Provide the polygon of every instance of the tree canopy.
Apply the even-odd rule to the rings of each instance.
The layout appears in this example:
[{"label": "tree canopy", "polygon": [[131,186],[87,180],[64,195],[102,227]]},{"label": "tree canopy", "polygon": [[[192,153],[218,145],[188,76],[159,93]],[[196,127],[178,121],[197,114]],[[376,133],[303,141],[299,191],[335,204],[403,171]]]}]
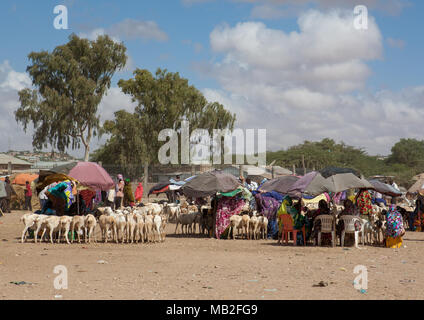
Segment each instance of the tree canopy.
[{"label": "tree canopy", "polygon": [[37,150],[50,145],[63,152],[67,148],[77,149],[83,145],[85,149],[85,161],[89,159],[90,144],[92,137],[96,136],[100,127],[98,111],[98,106],[110,85],[114,73],[125,66],[127,59],[125,45],[115,42],[106,35],[100,36],[94,41],[80,38],[73,34],[65,45],[58,46],[51,53],[47,51],[35,52],[30,53],[28,57],[31,63],[26,69],[31,78],[34,89],[26,88],[19,92],[20,107],[15,111],[15,118],[18,123],[22,123],[25,131],[31,122],[34,126],[33,145]]},{"label": "tree canopy", "polygon": [[115,119],[104,122],[103,131],[111,136],[103,148],[103,152],[98,151],[93,159],[106,160],[102,155],[109,154],[108,150],[118,152],[122,164],[141,163],[145,166],[157,163],[159,150],[163,143],[158,140],[159,133],[164,129],[172,129],[178,132],[181,128],[181,120],[188,120],[191,131],[198,128],[207,129],[210,133],[214,129],[234,129],[235,115],[226,110],[223,105],[216,102],[208,102],[201,92],[193,86],[189,84],[187,79],[183,78],[177,73],[173,73],[166,70],[158,69],[154,75],[147,70],[138,69],[134,70],[134,77],[128,80],[121,80],[117,83],[124,93],[129,94],[136,106],[133,114],[121,110],[115,113]]}]

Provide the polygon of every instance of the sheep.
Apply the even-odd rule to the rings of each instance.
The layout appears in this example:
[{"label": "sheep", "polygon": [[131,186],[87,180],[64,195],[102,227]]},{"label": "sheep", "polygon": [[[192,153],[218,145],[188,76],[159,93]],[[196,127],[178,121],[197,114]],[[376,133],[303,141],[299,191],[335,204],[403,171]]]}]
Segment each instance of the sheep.
[{"label": "sheep", "polygon": [[243,236],[247,239],[248,239],[248,235],[249,227],[250,218],[248,214],[243,214],[242,217],[241,228],[242,226]]},{"label": "sheep", "polygon": [[109,229],[112,233],[112,240],[116,239],[116,243],[118,243],[117,230],[116,221],[114,216],[110,216],[105,214],[106,215],[101,215],[99,218],[99,223],[101,230],[103,242],[107,243]]},{"label": "sheep", "polygon": [[42,221],[42,228],[44,228],[41,238],[42,240],[44,235],[47,230],[49,231],[50,241],[53,245],[53,233],[59,230],[60,217],[56,216],[48,216],[47,218]]},{"label": "sheep", "polygon": [[64,233],[65,239],[67,244],[70,244],[68,236],[73,218],[69,216],[61,216],[59,222],[59,233],[57,243],[60,243],[61,237],[61,232],[64,231]]},{"label": "sheep", "polygon": [[136,229],[137,222],[136,221],[136,217],[134,213],[129,213],[126,215],[127,225],[126,223],[127,239],[127,243],[131,242],[132,243],[134,242]]},{"label": "sheep", "polygon": [[198,207],[195,205],[190,205],[187,207],[188,213],[196,212],[198,211]]},{"label": "sheep", "polygon": [[[44,224],[45,220],[51,216],[47,215],[40,214],[36,219],[34,222],[34,229],[35,227],[34,236],[34,242],[37,243],[38,235],[40,231],[41,230],[44,229],[45,225]],[[43,230],[43,236],[45,231]]]},{"label": "sheep", "polygon": [[259,223],[258,217],[256,216],[256,212],[253,212],[251,219],[250,217],[249,226],[249,239],[253,239],[255,240],[257,239],[257,235]]},{"label": "sheep", "polygon": [[201,224],[200,222],[201,228],[201,233],[204,234],[206,230],[209,237],[212,237],[213,233],[214,223],[212,208],[203,208],[201,212],[202,212],[201,219]]},{"label": "sheep", "polygon": [[192,229],[192,225],[194,221],[195,217],[195,214],[193,213],[186,213],[188,214],[183,214],[178,217],[177,220],[175,231],[175,234],[177,234],[178,225],[181,224],[181,231],[183,235],[184,233],[184,225],[186,228],[186,235],[188,232],[188,228]]},{"label": "sheep", "polygon": [[[84,229],[85,224],[84,217],[82,216],[73,216],[71,225],[71,229],[72,231],[77,233],[78,239],[78,243],[81,243],[81,239],[80,234]],[[70,241],[73,243],[74,242],[74,238]]]},{"label": "sheep", "polygon": [[268,219],[264,216],[263,215],[258,218],[259,223],[258,224],[258,230],[261,235],[262,240],[267,238],[267,235]]},{"label": "sheep", "polygon": [[141,214],[137,213],[135,214],[136,226],[136,231],[135,231],[139,236],[139,241],[143,243],[144,243],[144,225],[145,227],[144,216]]},{"label": "sheep", "polygon": [[198,225],[199,234],[201,231],[202,216],[201,212],[195,212],[194,215],[195,215],[194,217],[192,229],[193,229],[193,233],[196,233],[196,225]]},{"label": "sheep", "polygon": [[153,242],[153,227],[154,223],[153,216],[154,215],[148,214],[144,216],[144,235],[147,242]]},{"label": "sheep", "polygon": [[116,210],[113,216],[114,216],[116,222],[117,236],[117,240],[118,242],[120,238],[121,239],[121,243],[124,243],[126,231],[127,223],[126,218],[122,210]]},{"label": "sheep", "polygon": [[96,242],[95,228],[96,228],[97,223],[96,218],[91,214],[86,215],[84,220],[85,234],[85,238],[86,242],[91,243],[91,239],[94,234],[94,242]]},{"label": "sheep", "polygon": [[228,233],[228,237],[226,238],[230,239],[230,236],[232,230],[232,239],[235,240],[235,227],[238,231],[238,235],[239,233],[239,231],[242,227],[242,216],[238,215],[234,215],[230,217],[230,221]]},{"label": "sheep", "polygon": [[28,229],[29,229],[35,225],[35,221],[36,221],[39,215],[31,213],[26,213],[28,214],[24,214],[20,219],[20,220],[24,225],[25,226],[23,232],[22,231],[21,243],[24,243],[24,240],[26,243],[27,233]]},{"label": "sheep", "polygon": [[166,233],[165,228],[168,220],[167,216],[163,215],[161,216],[162,220],[161,227],[161,231],[162,241],[165,241]]},{"label": "sheep", "polygon": [[[155,215],[153,219],[153,232],[154,230],[158,234],[159,240],[159,242],[162,242],[161,231],[162,217],[159,215]],[[156,240],[156,236],[154,232],[153,233],[154,238],[154,242]]]},{"label": "sheep", "polygon": [[155,203],[147,203],[145,206],[149,209],[151,210],[151,214],[154,215],[158,215],[162,213],[163,211],[163,205]]},{"label": "sheep", "polygon": [[165,204],[164,207],[164,213],[167,214],[170,220],[176,221],[176,220],[181,213],[181,209],[179,204]]}]

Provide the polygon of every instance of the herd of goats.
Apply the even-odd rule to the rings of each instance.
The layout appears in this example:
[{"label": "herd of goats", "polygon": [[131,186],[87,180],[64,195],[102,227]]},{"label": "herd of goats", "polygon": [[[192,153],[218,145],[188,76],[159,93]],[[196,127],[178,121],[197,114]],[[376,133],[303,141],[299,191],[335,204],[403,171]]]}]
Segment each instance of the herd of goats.
[{"label": "herd of goats", "polygon": [[[76,240],[81,243],[81,237],[87,243],[96,242],[96,226],[100,227],[102,240],[105,244],[109,241],[118,243],[157,242],[164,242],[166,235],[165,228],[168,222],[176,223],[175,234],[177,234],[180,225],[182,234],[193,234],[197,233],[213,237],[214,222],[211,206],[195,206],[184,201],[180,204],[168,203],[148,203],[140,207],[125,207],[114,211],[109,207],[98,207],[95,213],[84,216],[57,216],[29,213],[25,214],[20,218],[24,226],[20,242],[26,242],[29,231],[33,230],[35,243],[45,241],[48,235],[50,243],[65,241],[68,245]],[[262,215],[258,215],[256,211],[249,210],[248,203],[240,215],[233,215],[230,219],[229,230],[227,238],[235,239],[236,231],[238,237],[249,239],[267,239],[268,219]],[[384,235],[384,229],[385,225],[383,212],[386,208],[379,206],[373,205],[373,212],[368,221],[364,220],[361,234],[362,240],[369,239],[371,243],[375,242],[380,243],[380,234]],[[333,213],[336,217],[344,207],[336,205],[333,208]],[[315,204],[309,204],[307,208],[307,213],[317,209]],[[69,239],[70,234],[76,235],[77,240],[73,236]],[[40,239],[37,237],[42,233]]]}]

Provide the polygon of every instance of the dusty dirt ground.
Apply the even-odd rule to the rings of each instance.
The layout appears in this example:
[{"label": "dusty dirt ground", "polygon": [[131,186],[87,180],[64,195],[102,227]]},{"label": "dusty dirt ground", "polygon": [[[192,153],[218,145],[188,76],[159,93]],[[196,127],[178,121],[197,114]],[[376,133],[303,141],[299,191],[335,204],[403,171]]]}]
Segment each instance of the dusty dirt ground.
[{"label": "dusty dirt ground", "polygon": [[[423,263],[424,233],[408,232],[404,238],[404,247],[399,249],[365,246],[360,250],[352,248],[308,247],[279,246],[275,241],[218,240],[197,236],[188,237],[174,234],[175,224],[167,225],[168,235],[164,243],[146,244],[52,244],[48,243],[36,244],[31,240],[24,244],[19,243],[23,227],[19,220],[24,212],[15,211],[0,218],[0,299],[41,299],[45,300],[70,299],[155,299],[241,299],[245,300],[296,299],[422,299],[424,276],[422,269]],[[353,287],[355,276],[353,270],[356,265],[365,265],[368,270],[368,290],[362,293]],[[56,274],[52,271],[56,265],[65,265],[68,271],[68,290],[56,290],[53,285]],[[329,283],[327,287],[314,287],[321,281]],[[21,281],[28,283],[21,285],[10,283]],[[101,259],[106,263],[100,264]]]}]

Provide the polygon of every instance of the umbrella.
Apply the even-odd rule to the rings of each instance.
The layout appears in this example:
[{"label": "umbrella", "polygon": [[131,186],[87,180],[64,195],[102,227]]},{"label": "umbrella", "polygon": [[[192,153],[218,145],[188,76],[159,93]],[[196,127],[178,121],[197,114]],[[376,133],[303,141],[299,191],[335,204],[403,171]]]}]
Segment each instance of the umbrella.
[{"label": "umbrella", "polygon": [[336,174],[331,176],[326,179],[331,185],[331,187],[328,191],[336,193],[350,189],[374,189],[373,185],[371,185],[368,181],[359,178],[352,173],[342,173]]},{"label": "umbrella", "polygon": [[108,173],[101,166],[96,163],[92,162],[72,162],[70,163],[56,167],[44,172],[40,171],[40,176],[46,176],[50,174],[64,174],[78,181],[83,185],[92,189],[97,190],[105,191],[109,190],[114,187],[114,183],[112,179]]},{"label": "umbrella", "polygon": [[224,193],[232,191],[236,189],[240,186],[239,182],[233,175],[225,173],[219,170],[214,170],[216,171],[207,172],[196,176],[186,183],[182,188],[183,193],[188,197],[199,198],[213,195],[219,192]]},{"label": "umbrella", "polygon": [[332,189],[332,184],[326,179],[317,171],[312,171],[299,179],[291,186],[287,193],[291,196],[300,198],[303,194],[313,196],[317,196]]},{"label": "umbrella", "polygon": [[295,182],[299,180],[299,177],[295,176],[280,176],[278,177],[270,180],[264,183],[260,188],[260,190],[267,192],[275,191],[283,194],[287,194]]},{"label": "umbrella", "polygon": [[379,193],[394,197],[403,195],[402,194],[402,193],[390,185],[389,185],[377,180],[368,180],[369,182],[374,188]]},{"label": "umbrella", "polygon": [[413,184],[408,190],[409,193],[415,193],[424,188],[422,188],[424,185],[424,178],[421,178]]},{"label": "umbrella", "polygon": [[324,178],[327,178],[336,174],[351,173],[358,177],[360,177],[359,173],[354,169],[350,168],[331,167],[327,167],[319,171]]},{"label": "umbrella", "polygon": [[168,182],[164,183],[160,183],[153,186],[150,190],[148,194],[149,197],[152,194],[158,194],[163,193],[169,190],[169,187],[170,183]]}]

